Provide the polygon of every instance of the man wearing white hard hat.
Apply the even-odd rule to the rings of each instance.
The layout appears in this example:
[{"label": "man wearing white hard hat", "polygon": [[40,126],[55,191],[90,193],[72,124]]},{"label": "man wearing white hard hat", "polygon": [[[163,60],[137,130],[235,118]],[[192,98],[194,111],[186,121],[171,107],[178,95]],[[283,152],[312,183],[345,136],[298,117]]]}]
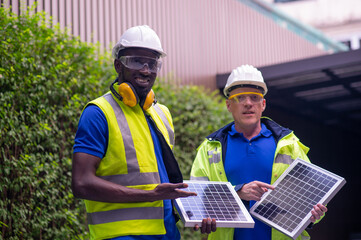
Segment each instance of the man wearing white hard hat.
[{"label": "man wearing white hard hat", "polygon": [[[261,116],[266,107],[266,101],[264,97],[268,90],[260,71],[252,66],[248,65],[243,65],[233,70],[228,79],[223,94],[227,97],[226,103],[228,111],[232,114],[234,121],[206,137],[205,141],[199,147],[191,172],[191,180],[198,180],[231,182],[240,197],[248,209],[257,201],[261,199],[262,195],[270,189],[275,189],[272,185],[287,168],[293,160],[299,158],[308,161],[307,153],[309,149],[301,143],[292,131],[279,125],[271,119]],[[255,228],[222,228],[209,235],[208,239],[231,240],[235,239],[260,240],[276,240],[290,239],[287,236],[254,218]],[[311,211],[311,221],[314,222],[322,217],[327,210],[325,206],[317,203]],[[308,234],[305,230],[297,239],[310,239]]]},{"label": "man wearing white hard hat", "polygon": [[[174,142],[174,131],[171,115],[167,107],[156,102],[152,88],[162,64],[161,58],[166,56],[158,36],[150,27],[144,25],[130,28],[124,32],[119,41],[114,47],[112,53],[114,60],[114,67],[119,76],[110,86],[110,91],[86,105],[80,118],[74,146],[72,177],[72,189],[75,196],[84,200],[86,206],[89,230],[91,239],[108,239],[127,240],[160,239],[167,240],[180,239],[180,234],[176,226],[176,217],[173,211],[172,199],[197,195],[183,190],[188,185],[182,183],[183,179],[177,162],[173,155],[172,150]],[[205,218],[200,231],[208,233],[216,229],[215,222]]]}]

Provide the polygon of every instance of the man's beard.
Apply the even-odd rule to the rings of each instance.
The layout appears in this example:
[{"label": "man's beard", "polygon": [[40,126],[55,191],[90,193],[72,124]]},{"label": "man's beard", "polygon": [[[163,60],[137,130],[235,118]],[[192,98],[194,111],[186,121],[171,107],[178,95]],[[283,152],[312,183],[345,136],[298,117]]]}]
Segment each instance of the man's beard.
[{"label": "man's beard", "polygon": [[147,96],[150,91],[150,89],[146,88],[135,88],[135,90],[138,96],[140,101],[144,100]]}]

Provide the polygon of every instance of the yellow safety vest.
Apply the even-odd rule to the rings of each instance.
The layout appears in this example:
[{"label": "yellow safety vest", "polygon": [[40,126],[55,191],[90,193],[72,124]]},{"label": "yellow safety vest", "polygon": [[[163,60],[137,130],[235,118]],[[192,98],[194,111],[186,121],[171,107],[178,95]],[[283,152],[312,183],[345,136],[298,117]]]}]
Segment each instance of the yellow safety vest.
[{"label": "yellow safety vest", "polygon": [[[105,155],[102,159],[96,172],[97,176],[108,181],[122,185],[131,188],[147,190],[153,190],[160,182],[157,161],[155,154],[153,142],[148,124],[143,111],[140,106],[130,107],[120,101],[109,92],[103,96],[92,101],[87,104],[95,104],[102,110],[107,120],[109,136],[107,150]],[[110,203],[85,200],[91,239],[102,239],[130,235],[156,235],[165,234],[163,200],[151,202],[131,203]],[[156,104],[145,111],[151,117],[171,148],[173,148],[174,140],[174,130],[171,116],[168,110],[164,105]]]},{"label": "yellow safety vest", "polygon": [[[207,139],[199,146],[197,155],[193,164],[191,172],[191,180],[215,181],[228,182],[222,159],[222,146],[221,142],[214,139]],[[271,184],[273,184],[297,157],[309,162],[309,159],[306,154],[309,150],[309,148],[303,145],[292,131],[290,133],[282,138],[278,141],[275,153],[272,171]],[[217,228],[216,232],[212,233],[208,236],[208,240],[233,240],[234,232],[234,228]],[[272,233],[271,240],[290,240],[290,238],[272,227]],[[310,239],[309,234],[304,230],[296,240],[303,240]],[[267,120],[271,121],[273,120],[269,119]]]}]

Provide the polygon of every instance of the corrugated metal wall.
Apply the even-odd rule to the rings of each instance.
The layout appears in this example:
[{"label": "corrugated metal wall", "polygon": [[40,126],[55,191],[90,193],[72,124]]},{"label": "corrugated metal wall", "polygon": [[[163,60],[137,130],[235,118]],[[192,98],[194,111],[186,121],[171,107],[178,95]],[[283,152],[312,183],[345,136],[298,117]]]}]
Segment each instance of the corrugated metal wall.
[{"label": "corrugated metal wall", "polygon": [[[162,42],[163,48],[168,55],[164,60],[163,66],[160,76],[172,79],[178,83],[203,85],[212,89],[216,88],[215,79],[217,73],[225,73],[242,64],[251,64],[259,67],[284,62],[325,54],[326,53],[299,36],[278,25],[273,21],[236,0],[40,0],[35,11],[45,10],[52,16],[55,22],[59,22],[62,27],[67,26],[71,28],[71,33],[80,37],[82,41],[93,42],[100,42],[104,47],[108,48],[118,40],[124,30],[135,25],[146,24],[152,27],[158,34]],[[12,5],[14,12],[21,13],[23,8],[34,3],[35,1],[11,0],[13,1],[0,1],[7,6]]]}]

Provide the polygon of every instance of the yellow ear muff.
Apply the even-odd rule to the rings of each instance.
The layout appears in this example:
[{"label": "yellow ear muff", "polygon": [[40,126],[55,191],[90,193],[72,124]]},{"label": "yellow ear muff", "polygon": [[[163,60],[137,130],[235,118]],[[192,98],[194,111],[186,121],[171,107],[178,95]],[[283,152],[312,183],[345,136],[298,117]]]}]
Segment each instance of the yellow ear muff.
[{"label": "yellow ear muff", "polygon": [[[122,83],[118,86],[118,90],[119,94],[122,99],[121,99],[124,103],[125,104],[130,107],[134,107],[139,101],[139,98],[136,93],[132,85],[125,82],[123,83]],[[146,110],[152,106],[152,105],[155,101],[155,95],[152,89],[151,89],[149,93],[147,95],[144,101],[140,102],[140,106],[145,110]]]},{"label": "yellow ear muff", "polygon": [[119,91],[120,97],[121,95],[123,99],[122,101],[128,106],[133,107],[137,104],[139,100],[137,95],[136,95],[134,90],[133,90],[132,86],[126,83],[121,83],[118,88],[118,93]]},{"label": "yellow ear muff", "polygon": [[148,93],[146,98],[142,107],[144,109],[142,110],[146,110],[151,107],[155,99],[155,95],[152,89],[151,89],[149,93]]}]

